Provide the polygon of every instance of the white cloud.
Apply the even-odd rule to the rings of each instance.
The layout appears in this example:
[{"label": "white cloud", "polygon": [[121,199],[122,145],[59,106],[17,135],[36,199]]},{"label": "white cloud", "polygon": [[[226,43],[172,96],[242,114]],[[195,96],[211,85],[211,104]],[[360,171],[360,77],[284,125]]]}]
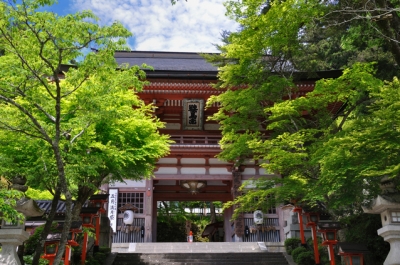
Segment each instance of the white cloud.
[{"label": "white cloud", "polygon": [[208,52],[217,52],[212,43],[220,43],[220,33],[224,30],[228,30],[233,31],[237,30],[237,24],[233,21],[225,17],[225,8],[222,4],[224,0],[188,0],[187,2],[183,0],[178,1],[176,5],[171,5],[170,0],[74,0],[74,8],[80,10],[92,10],[100,19],[102,23],[109,24],[115,21],[119,21],[134,34],[135,43],[132,48],[133,50],[154,51]]}]

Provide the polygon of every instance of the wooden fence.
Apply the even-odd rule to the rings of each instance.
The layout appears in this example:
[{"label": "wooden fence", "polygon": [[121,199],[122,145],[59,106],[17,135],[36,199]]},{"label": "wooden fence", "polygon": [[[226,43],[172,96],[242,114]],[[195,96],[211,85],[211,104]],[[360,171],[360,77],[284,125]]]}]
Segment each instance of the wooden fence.
[{"label": "wooden fence", "polygon": [[244,224],[249,230],[249,234],[243,236],[243,241],[246,242],[280,242],[279,218],[264,218],[262,225],[255,225],[253,218],[244,218]]},{"label": "wooden fence", "polygon": [[144,242],[144,237],[142,237],[142,231],[144,234],[143,228],[144,230],[145,220],[144,218],[136,218],[134,219],[134,223],[131,225],[125,225],[123,222],[123,218],[118,218],[117,223],[117,232],[113,234],[113,237],[112,242],[115,243],[135,243]]}]

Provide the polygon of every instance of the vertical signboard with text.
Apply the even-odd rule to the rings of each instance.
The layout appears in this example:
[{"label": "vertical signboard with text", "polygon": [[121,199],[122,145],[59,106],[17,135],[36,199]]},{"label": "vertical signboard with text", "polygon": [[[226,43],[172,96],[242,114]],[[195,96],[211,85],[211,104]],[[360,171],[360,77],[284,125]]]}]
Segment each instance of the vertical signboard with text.
[{"label": "vertical signboard with text", "polygon": [[117,206],[118,208],[118,189],[109,189],[108,211],[108,216],[110,221],[110,225],[112,228],[114,233],[116,233],[117,225],[117,221],[118,211]]}]

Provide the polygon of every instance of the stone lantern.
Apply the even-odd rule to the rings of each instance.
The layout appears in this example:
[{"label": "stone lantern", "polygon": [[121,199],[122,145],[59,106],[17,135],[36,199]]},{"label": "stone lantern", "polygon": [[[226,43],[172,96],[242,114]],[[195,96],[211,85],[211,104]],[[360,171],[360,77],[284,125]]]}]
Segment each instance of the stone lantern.
[{"label": "stone lantern", "polygon": [[400,265],[400,195],[400,191],[397,190],[395,185],[393,181],[384,178],[381,183],[382,194],[377,196],[369,207],[363,207],[363,211],[366,213],[377,214],[381,214],[381,221],[383,227],[377,230],[378,234],[384,238],[384,240],[390,243],[390,250],[388,255],[383,265]]},{"label": "stone lantern", "polygon": [[[9,223],[4,221],[5,220],[0,220],[1,229],[0,230],[0,244],[2,245],[2,249],[0,253],[0,264],[15,265],[20,265],[21,263],[16,252],[17,246],[22,245],[24,241],[29,238],[29,233],[25,231],[25,226],[24,222],[25,220],[21,223],[17,221]],[[15,209],[26,217],[43,216],[43,211],[37,206],[36,202],[31,199],[24,197],[17,201]],[[18,176],[13,179],[12,183],[13,183],[12,187],[23,192],[27,190],[27,186],[25,186],[26,179]]]}]

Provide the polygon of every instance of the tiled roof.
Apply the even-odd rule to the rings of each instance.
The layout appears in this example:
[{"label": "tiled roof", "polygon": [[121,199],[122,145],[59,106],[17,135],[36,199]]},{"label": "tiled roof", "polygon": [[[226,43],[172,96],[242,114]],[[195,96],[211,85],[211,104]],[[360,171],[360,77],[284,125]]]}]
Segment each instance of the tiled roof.
[{"label": "tiled roof", "polygon": [[[49,213],[51,209],[52,200],[36,200],[37,205],[46,213]],[[65,203],[64,201],[59,201],[57,207],[56,212],[57,214],[64,213],[66,208]]]},{"label": "tiled roof", "polygon": [[116,62],[120,65],[126,63],[131,66],[136,65],[140,65],[144,63],[154,68],[154,70],[169,71],[175,71],[216,72],[218,68],[209,63],[198,53],[176,52],[164,52],[142,51],[120,51],[115,53]]},{"label": "tiled roof", "polygon": [[[35,200],[37,204],[45,213],[49,213],[51,209],[52,200]],[[64,214],[66,210],[66,206],[64,201],[59,201],[57,205],[56,212],[57,215]],[[88,206],[86,202],[83,206],[83,207],[87,207]],[[73,204],[72,205],[73,207]]]}]

